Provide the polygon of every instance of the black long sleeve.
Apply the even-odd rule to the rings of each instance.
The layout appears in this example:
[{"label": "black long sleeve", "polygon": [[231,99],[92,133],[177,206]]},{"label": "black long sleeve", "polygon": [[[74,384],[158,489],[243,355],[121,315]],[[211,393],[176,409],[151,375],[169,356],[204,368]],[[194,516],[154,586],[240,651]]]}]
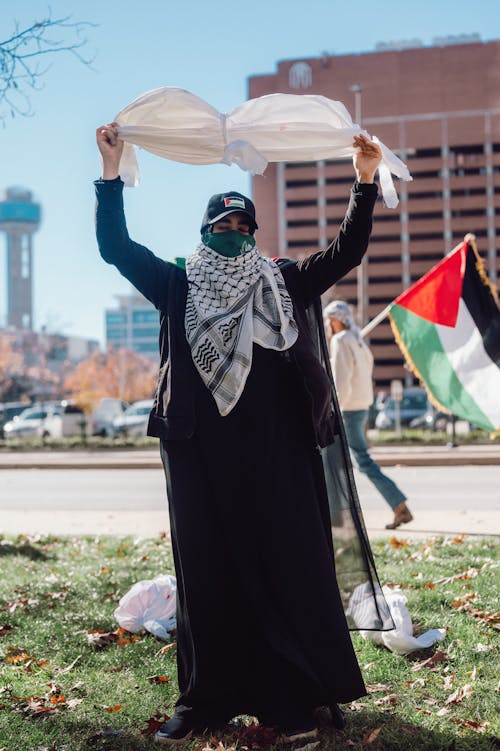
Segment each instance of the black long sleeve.
[{"label": "black long sleeve", "polygon": [[158,257],[147,248],[131,240],[127,229],[123,204],[123,190],[124,184],[119,177],[114,180],[96,180],[95,185],[97,202],[96,207],[96,235],[100,254],[106,262],[115,265],[122,275],[126,278],[149,300],[159,309],[165,302],[165,295],[168,288],[168,278],[174,265]]}]

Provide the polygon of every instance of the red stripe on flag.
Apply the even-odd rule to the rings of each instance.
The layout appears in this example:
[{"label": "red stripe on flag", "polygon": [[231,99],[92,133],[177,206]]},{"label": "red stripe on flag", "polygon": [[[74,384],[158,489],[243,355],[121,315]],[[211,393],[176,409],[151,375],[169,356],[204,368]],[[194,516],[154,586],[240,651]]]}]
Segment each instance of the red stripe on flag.
[{"label": "red stripe on flag", "polygon": [[394,300],[395,303],[426,320],[433,323],[454,327],[457,319],[466,263],[466,257],[468,245],[465,241],[463,244],[437,264],[411,287]]}]

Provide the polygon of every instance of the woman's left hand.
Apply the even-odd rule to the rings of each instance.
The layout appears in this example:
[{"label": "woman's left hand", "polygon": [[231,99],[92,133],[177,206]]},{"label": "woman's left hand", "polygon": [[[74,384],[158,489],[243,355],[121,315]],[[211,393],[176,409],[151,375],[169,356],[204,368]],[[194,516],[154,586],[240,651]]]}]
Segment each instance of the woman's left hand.
[{"label": "woman's left hand", "polygon": [[380,147],[375,143],[371,141],[364,134],[354,135],[353,145],[357,150],[353,157],[353,162],[356,173],[357,181],[361,183],[373,183],[375,173],[382,159],[382,153]]}]

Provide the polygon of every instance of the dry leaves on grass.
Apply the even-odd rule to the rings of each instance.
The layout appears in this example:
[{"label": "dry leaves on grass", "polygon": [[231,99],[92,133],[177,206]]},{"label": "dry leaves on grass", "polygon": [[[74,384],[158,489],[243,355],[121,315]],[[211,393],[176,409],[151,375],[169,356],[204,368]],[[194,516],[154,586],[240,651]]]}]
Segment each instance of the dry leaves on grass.
[{"label": "dry leaves on grass", "polygon": [[147,676],[147,681],[151,683],[162,684],[167,683],[169,680],[168,676],[152,675],[148,677]]},{"label": "dry leaves on grass", "polygon": [[160,710],[158,710],[155,715],[151,717],[146,720],[146,727],[141,731],[141,735],[150,736],[154,735],[161,726],[163,724],[169,720],[170,716]]},{"label": "dry leaves on grass", "polygon": [[412,672],[418,671],[424,668],[428,668],[432,670],[437,670],[439,663],[448,662],[448,655],[446,650],[437,650],[434,655],[427,659],[412,666]]},{"label": "dry leaves on grass", "polygon": [[461,702],[468,697],[474,693],[474,691],[471,684],[467,684],[459,688],[454,692],[446,699],[445,704],[457,704]]},{"label": "dry leaves on grass", "polygon": [[113,632],[107,632],[100,630],[91,631],[87,633],[87,642],[91,645],[99,649],[106,647],[115,642],[119,647],[123,647],[134,642],[142,640],[142,636],[130,632],[120,627]]},{"label": "dry leaves on grass", "polygon": [[112,705],[114,706],[104,707],[104,711],[108,713],[115,713],[119,711],[123,708],[123,705]]},{"label": "dry leaves on grass", "polygon": [[0,626],[0,637],[2,637],[4,636],[11,631],[13,627],[9,625],[5,624],[5,625]]},{"label": "dry leaves on grass", "polygon": [[392,548],[397,549],[403,547],[408,547],[409,544],[407,540],[403,538],[392,537],[388,540]]},{"label": "dry leaves on grass", "polygon": [[6,649],[5,663],[6,662],[14,667],[21,667],[26,672],[31,673],[37,667],[43,667],[49,665],[49,661],[42,659],[37,659],[29,655],[27,650],[10,645]]}]

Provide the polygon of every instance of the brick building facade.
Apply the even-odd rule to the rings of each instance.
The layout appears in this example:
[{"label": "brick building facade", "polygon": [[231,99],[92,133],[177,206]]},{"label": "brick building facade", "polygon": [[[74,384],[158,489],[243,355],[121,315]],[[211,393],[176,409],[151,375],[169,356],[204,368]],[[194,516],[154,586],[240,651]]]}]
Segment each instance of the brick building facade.
[{"label": "brick building facade", "polygon": [[[356,307],[362,294],[365,323],[448,252],[470,231],[476,235],[478,247],[494,284],[500,273],[500,253],[498,249],[500,192],[500,40],[385,51],[279,62],[276,74],[254,76],[249,79],[249,98],[275,93],[321,94],[344,103],[355,119],[397,153],[408,166],[413,177],[411,184],[395,181],[400,200],[397,210],[386,209],[380,199],[376,206],[373,236],[361,276],[355,270],[328,292],[326,299],[344,298]],[[253,194],[259,220],[259,247],[264,254],[299,258],[327,245],[343,217],[353,176],[352,162],[322,161],[313,163],[269,164],[265,175],[253,178]],[[386,387],[392,378],[413,379],[405,370],[387,320],[374,329],[369,340],[375,356],[375,381],[378,388]]]}]

